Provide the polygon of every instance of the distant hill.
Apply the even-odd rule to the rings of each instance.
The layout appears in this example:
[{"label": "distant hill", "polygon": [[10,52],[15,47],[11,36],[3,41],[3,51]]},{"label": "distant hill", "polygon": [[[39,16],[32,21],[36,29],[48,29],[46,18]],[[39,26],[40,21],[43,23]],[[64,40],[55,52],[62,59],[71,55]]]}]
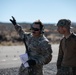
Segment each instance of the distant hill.
[{"label": "distant hill", "polygon": [[[0,22],[0,30],[14,30],[14,25],[13,27],[12,23],[4,23]],[[24,23],[17,23],[20,24],[23,28],[27,29],[25,28],[30,29],[30,27],[32,23],[26,23],[22,22]],[[44,24],[44,27],[50,29],[51,27],[49,26],[53,26],[54,28],[55,24]]]}]

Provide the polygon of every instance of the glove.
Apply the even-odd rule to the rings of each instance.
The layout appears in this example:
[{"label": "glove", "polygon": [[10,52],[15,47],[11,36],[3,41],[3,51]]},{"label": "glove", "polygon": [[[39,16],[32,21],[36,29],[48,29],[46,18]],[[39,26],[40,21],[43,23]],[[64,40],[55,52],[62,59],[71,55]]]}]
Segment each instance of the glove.
[{"label": "glove", "polygon": [[29,65],[29,66],[33,66],[36,65],[36,61],[31,59],[32,60],[29,60],[27,61]]},{"label": "glove", "polygon": [[[15,18],[12,16],[12,19],[9,20],[12,22],[13,25],[16,25],[17,24]],[[13,20],[12,20],[13,19]]]}]

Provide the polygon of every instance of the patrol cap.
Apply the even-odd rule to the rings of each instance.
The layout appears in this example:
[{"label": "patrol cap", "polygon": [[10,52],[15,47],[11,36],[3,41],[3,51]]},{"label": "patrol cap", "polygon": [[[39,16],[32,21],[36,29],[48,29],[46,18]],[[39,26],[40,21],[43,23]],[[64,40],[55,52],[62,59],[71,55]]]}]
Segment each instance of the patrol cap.
[{"label": "patrol cap", "polygon": [[72,28],[70,27],[71,25],[71,21],[68,19],[60,19],[57,24],[57,26],[63,26],[67,28]]}]

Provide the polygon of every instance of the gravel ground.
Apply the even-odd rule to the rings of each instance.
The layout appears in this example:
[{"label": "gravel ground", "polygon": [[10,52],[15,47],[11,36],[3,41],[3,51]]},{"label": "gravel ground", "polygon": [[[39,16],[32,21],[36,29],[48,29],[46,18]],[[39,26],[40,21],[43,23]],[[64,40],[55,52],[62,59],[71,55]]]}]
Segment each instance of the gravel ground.
[{"label": "gravel ground", "polygon": [[[56,69],[56,63],[49,63],[49,64],[44,66],[44,75],[55,75],[57,70]],[[18,73],[19,67],[15,67],[17,68],[10,68],[4,69],[0,69],[0,75],[18,75]]]}]

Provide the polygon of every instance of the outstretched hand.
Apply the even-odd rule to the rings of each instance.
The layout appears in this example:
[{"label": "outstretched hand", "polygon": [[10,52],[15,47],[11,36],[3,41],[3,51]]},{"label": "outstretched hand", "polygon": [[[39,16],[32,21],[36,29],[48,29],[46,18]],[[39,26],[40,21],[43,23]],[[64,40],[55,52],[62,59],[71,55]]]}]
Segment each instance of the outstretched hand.
[{"label": "outstretched hand", "polygon": [[12,19],[9,20],[11,21],[13,25],[16,25],[17,23],[14,17],[12,15]]}]

